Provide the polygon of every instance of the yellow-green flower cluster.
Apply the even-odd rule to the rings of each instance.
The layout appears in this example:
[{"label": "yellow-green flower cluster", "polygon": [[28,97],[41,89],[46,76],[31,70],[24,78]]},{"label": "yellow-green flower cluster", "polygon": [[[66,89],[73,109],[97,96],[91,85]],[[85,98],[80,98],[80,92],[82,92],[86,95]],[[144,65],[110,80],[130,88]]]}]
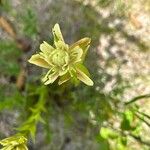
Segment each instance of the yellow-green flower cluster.
[{"label": "yellow-green flower cluster", "polygon": [[12,136],[7,138],[0,141],[0,144],[4,147],[0,149],[1,150],[28,150],[27,145],[26,147],[27,140],[24,136],[20,135],[14,135],[16,136]]},{"label": "yellow-green flower cluster", "polygon": [[93,81],[89,78],[89,74],[88,70],[84,67],[83,62],[84,58],[89,47],[91,42],[90,38],[84,38],[78,41],[70,46],[66,44],[63,38],[60,28],[58,24],[55,24],[54,29],[53,27],[52,31],[54,38],[54,46],[52,46],[46,42],[44,41],[40,46],[40,50],[42,51],[37,54],[34,54],[29,60],[29,62],[38,66],[43,67],[49,69],[49,70],[45,76],[42,80],[43,81],[45,85],[53,83],[58,77],[59,79],[58,85],[59,84],[60,85],[65,82],[72,78],[77,79],[78,79],[88,85],[91,86],[93,85]]}]

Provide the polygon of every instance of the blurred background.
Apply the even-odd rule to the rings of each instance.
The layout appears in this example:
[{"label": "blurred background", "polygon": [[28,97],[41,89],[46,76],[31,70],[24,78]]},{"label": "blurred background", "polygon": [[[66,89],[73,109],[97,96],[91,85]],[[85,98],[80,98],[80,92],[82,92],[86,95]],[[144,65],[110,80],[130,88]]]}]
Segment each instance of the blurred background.
[{"label": "blurred background", "polygon": [[[37,122],[33,125],[36,130],[35,139],[35,144],[30,138],[28,144],[29,150],[136,150],[150,150],[150,0],[51,0],[0,0],[0,139],[11,136],[17,132],[15,128],[19,127],[31,114],[30,108],[34,107],[41,97],[42,93],[46,93],[44,97],[46,110],[40,114],[45,123]],[[95,83],[93,87],[88,87],[82,84],[78,86],[71,85],[69,82],[61,86],[55,84],[44,87],[41,82],[41,77],[46,71],[27,62],[31,55],[39,50],[39,46],[42,41],[47,41],[51,44],[53,40],[51,30],[55,23],[59,23],[66,42],[70,44],[84,37],[90,37],[92,41],[86,60],[85,64],[91,73],[91,77]]]}]

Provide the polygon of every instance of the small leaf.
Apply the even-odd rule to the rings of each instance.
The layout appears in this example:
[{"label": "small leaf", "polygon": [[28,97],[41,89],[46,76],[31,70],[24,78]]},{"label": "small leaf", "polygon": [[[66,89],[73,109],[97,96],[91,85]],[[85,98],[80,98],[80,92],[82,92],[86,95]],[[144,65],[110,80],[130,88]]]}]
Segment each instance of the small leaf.
[{"label": "small leaf", "polygon": [[133,128],[131,124],[132,124],[133,120],[133,114],[130,110],[126,110],[124,113],[123,118],[121,125],[121,128],[124,130],[132,130]]},{"label": "small leaf", "polygon": [[36,127],[37,126],[33,125],[30,127],[30,131],[29,129],[32,139],[35,140]]},{"label": "small leaf", "polygon": [[131,123],[133,120],[133,112],[129,110],[126,110],[128,111],[124,111],[126,112],[124,113],[127,120]]},{"label": "small leaf", "polygon": [[102,127],[100,130],[100,134],[103,139],[108,139],[109,138],[110,130],[107,128]]},{"label": "small leaf", "polygon": [[127,150],[126,147],[127,142],[126,138],[124,139],[121,137],[120,136],[117,140],[117,142],[116,149],[119,150]]},{"label": "small leaf", "polygon": [[118,134],[112,130],[108,128],[102,127],[100,130],[100,134],[103,139],[107,139],[112,138],[110,139],[118,138]]}]

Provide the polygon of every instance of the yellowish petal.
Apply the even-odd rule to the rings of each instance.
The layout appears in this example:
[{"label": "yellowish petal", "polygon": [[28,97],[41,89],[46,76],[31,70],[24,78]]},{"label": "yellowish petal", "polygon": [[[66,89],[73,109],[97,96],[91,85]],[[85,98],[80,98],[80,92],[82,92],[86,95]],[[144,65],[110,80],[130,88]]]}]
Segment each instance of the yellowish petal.
[{"label": "yellowish petal", "polygon": [[93,86],[94,83],[93,82],[85,73],[78,68],[76,68],[76,70],[77,78],[81,81],[90,86]]},{"label": "yellowish petal", "polygon": [[58,84],[60,85],[68,81],[71,77],[69,73],[66,73],[66,74],[60,77]]},{"label": "yellowish petal", "polygon": [[61,76],[67,73],[69,69],[69,67],[67,66],[62,67],[64,68],[59,68],[59,76]]},{"label": "yellowish petal", "polygon": [[74,47],[74,48],[70,50],[70,60],[73,64],[74,63],[81,61],[81,58],[83,54],[83,50],[78,46]]},{"label": "yellowish petal", "polygon": [[52,83],[58,78],[59,74],[57,71],[52,72],[52,70],[50,70],[42,80],[43,81],[45,85],[51,84]]},{"label": "yellowish petal", "polygon": [[90,77],[90,74],[87,68],[81,63],[77,63],[75,64],[75,68],[76,68],[80,70],[86,74],[86,75]]},{"label": "yellowish petal", "polygon": [[45,41],[40,45],[40,49],[45,55],[46,53],[46,55],[51,53],[54,49],[53,47],[46,42]]},{"label": "yellowish petal", "polygon": [[83,38],[76,42],[70,46],[70,49],[72,49],[77,46],[81,47],[82,48],[86,47],[86,46],[90,45],[91,39],[87,37],[85,38]]},{"label": "yellowish petal", "polygon": [[55,42],[59,41],[63,41],[64,43],[64,41],[60,28],[59,24],[57,24],[59,23],[55,24],[53,30],[52,28],[53,37],[54,35],[54,40]]},{"label": "yellowish petal", "polygon": [[2,150],[13,150],[14,148],[14,146],[10,145],[7,146],[1,149]]},{"label": "yellowish petal", "polygon": [[65,42],[58,40],[60,41],[54,41],[54,43],[57,49],[62,50],[68,50],[69,48],[68,44],[64,43]]},{"label": "yellowish petal", "polygon": [[50,68],[50,65],[38,54],[34,54],[36,55],[32,55],[32,57],[27,61],[38,66],[46,68]]},{"label": "yellowish petal", "polygon": [[48,76],[51,72],[51,68],[41,80],[42,82],[46,82],[48,80]]},{"label": "yellowish petal", "polygon": [[83,61],[86,55],[88,49],[90,45],[91,39],[87,37],[85,38],[84,38],[78,41],[71,45],[69,49],[71,50],[72,49],[76,47],[77,46],[78,46],[83,50],[82,61]]}]

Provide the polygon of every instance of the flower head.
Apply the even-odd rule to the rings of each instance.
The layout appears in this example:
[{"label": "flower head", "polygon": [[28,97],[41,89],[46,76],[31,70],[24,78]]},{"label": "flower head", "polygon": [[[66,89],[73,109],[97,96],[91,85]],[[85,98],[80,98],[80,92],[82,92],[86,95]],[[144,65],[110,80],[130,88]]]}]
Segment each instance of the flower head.
[{"label": "flower head", "polygon": [[49,70],[45,76],[42,80],[43,81],[45,85],[53,83],[58,77],[59,79],[58,85],[59,83],[59,85],[67,81],[72,78],[75,78],[80,80],[91,87],[93,85],[93,81],[89,78],[89,74],[88,70],[84,67],[83,62],[85,56],[88,49],[90,45],[90,38],[84,38],[78,41],[70,46],[66,44],[63,38],[60,28],[58,24],[55,24],[54,29],[53,27],[52,31],[54,38],[54,46],[52,46],[46,42],[44,41],[40,46],[40,50],[42,51],[37,54],[34,54],[29,60],[29,62],[38,66],[49,69]]},{"label": "flower head", "polygon": [[0,143],[3,147],[1,150],[28,150],[27,145],[26,147],[27,140],[24,136],[18,135],[14,135],[16,136],[12,136],[8,138],[1,140]]}]

